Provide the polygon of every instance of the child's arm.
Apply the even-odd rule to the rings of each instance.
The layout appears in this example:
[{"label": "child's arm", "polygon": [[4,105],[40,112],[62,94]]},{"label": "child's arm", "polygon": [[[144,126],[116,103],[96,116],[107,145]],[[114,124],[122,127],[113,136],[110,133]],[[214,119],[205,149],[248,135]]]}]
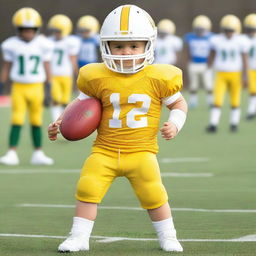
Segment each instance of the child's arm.
[{"label": "child's arm", "polygon": [[4,84],[5,84],[9,77],[9,75],[12,63],[11,62],[3,61],[3,62],[0,78],[0,95],[4,94],[3,93]]},{"label": "child's arm", "polygon": [[64,114],[67,110],[68,109],[76,102],[90,97],[85,94],[81,92],[79,96],[67,105],[67,106],[63,112],[58,119],[54,122],[50,123],[50,125],[48,127],[48,138],[52,141],[53,141],[57,140],[57,136],[59,132],[59,127],[62,121]]},{"label": "child's arm", "polygon": [[216,51],[212,49],[210,52],[207,63],[208,68],[212,68],[214,60],[216,55]]},{"label": "child's arm", "polygon": [[76,77],[77,77],[79,70],[77,62],[77,55],[70,55],[70,60],[73,68],[73,72],[75,76]]},{"label": "child's arm", "polygon": [[187,111],[188,109],[187,104],[183,96],[180,93],[180,95],[177,100],[176,100],[172,103],[166,106],[170,109],[170,113],[168,121],[164,123],[163,127],[160,129],[162,137],[167,140],[173,139],[176,136],[183,126],[185,122],[186,118]]}]

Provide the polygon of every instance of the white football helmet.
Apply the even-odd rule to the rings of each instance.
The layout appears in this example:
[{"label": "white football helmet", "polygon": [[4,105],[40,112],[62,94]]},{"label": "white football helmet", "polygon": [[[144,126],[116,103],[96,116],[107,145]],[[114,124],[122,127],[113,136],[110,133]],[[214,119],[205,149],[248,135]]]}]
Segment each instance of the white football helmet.
[{"label": "white football helmet", "polygon": [[196,16],[193,21],[192,24],[193,29],[194,29],[198,28],[203,29],[207,31],[210,31],[212,26],[211,21],[207,16],[203,15],[198,15],[200,16]]},{"label": "white football helmet", "polygon": [[230,14],[231,15],[226,15],[223,17],[222,18],[220,22],[220,28],[224,30],[226,29],[231,30],[235,31],[234,32],[239,34],[241,31],[241,23],[238,17],[234,15]]},{"label": "white football helmet", "polygon": [[[121,73],[135,73],[143,69],[147,64],[151,64],[154,59],[154,54],[155,42],[157,33],[157,29],[153,20],[147,12],[140,8],[134,5],[122,5],[113,10],[105,19],[102,26],[100,33],[100,47],[103,60],[107,67],[113,71]],[[144,54],[132,55],[112,55],[108,43],[110,41],[147,41]],[[131,68],[126,68],[122,65],[124,60],[132,60],[133,64]],[[140,59],[145,59],[141,64],[136,64],[136,60]],[[118,61],[121,63],[119,65],[114,61]]]},{"label": "white football helmet", "polygon": [[174,22],[168,19],[162,19],[162,21],[161,19],[157,25],[158,30],[159,32],[163,32],[167,34],[174,35],[176,31],[176,27],[174,23],[172,23]]}]

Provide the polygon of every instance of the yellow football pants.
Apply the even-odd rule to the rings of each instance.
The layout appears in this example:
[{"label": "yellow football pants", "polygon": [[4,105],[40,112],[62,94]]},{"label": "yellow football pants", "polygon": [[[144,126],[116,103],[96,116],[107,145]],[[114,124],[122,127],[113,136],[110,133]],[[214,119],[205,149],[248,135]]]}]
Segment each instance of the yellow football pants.
[{"label": "yellow football pants", "polygon": [[101,153],[92,153],[87,159],[83,167],[79,181],[78,181],[76,197],[79,201],[95,203],[100,203],[113,181],[117,177],[121,177],[123,176],[127,178],[132,186],[143,208],[148,209],[154,209],[160,207],[168,201],[167,193],[162,183],[158,163],[155,154],[148,152],[125,153],[111,152],[109,150],[107,154]]},{"label": "yellow football pants", "polygon": [[11,100],[12,98],[12,116],[11,121],[13,125],[23,125],[25,121],[26,112],[28,109],[29,115],[29,120],[31,125],[36,126],[41,126],[42,124],[43,104],[44,92],[43,88],[44,84],[42,83],[23,84],[14,82],[12,85]]},{"label": "yellow football pants", "polygon": [[225,94],[228,89],[230,93],[230,101],[231,107],[235,108],[240,106],[240,101],[242,84],[241,77],[241,72],[216,72],[215,82],[214,87],[214,105],[218,107],[221,107],[223,103]]},{"label": "yellow football pants", "polygon": [[53,101],[59,104],[68,104],[70,101],[72,90],[72,82],[73,80],[71,76],[53,76],[52,79],[52,87],[51,91],[52,93],[52,97]]},{"label": "yellow football pants", "polygon": [[256,94],[256,70],[249,70],[248,75],[248,85],[249,93],[252,94]]}]

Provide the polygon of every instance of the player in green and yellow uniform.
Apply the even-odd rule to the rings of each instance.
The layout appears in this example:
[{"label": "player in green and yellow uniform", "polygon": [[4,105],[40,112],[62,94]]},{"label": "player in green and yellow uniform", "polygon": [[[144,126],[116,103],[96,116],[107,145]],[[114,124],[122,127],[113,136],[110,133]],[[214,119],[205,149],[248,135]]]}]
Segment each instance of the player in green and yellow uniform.
[{"label": "player in green and yellow uniform", "polygon": [[74,36],[70,35],[72,28],[72,22],[66,15],[58,14],[55,15],[49,20],[48,27],[51,33],[50,38],[54,44],[54,52],[53,57],[51,61],[52,83],[52,89],[51,91],[52,95],[53,103],[51,107],[52,119],[54,121],[58,118],[63,111],[65,107],[70,101],[71,96],[72,92],[73,82],[73,74],[77,75],[78,71],[77,60],[77,55],[79,51],[80,45],[80,41]]},{"label": "player in green and yellow uniform", "polygon": [[249,60],[248,77],[248,83],[249,101],[247,113],[247,118],[248,120],[252,119],[256,117],[256,13],[252,13],[252,14],[247,15],[244,20],[245,33],[247,37],[250,42]]},{"label": "player in green and yellow uniform", "polygon": [[[103,24],[101,31],[101,52],[104,63],[89,64],[81,68],[77,82],[80,93],[79,97],[74,101],[94,97],[101,101],[103,109],[102,118],[98,131],[98,135],[93,147],[92,153],[85,162],[77,187],[76,199],[77,197],[76,217],[74,217],[71,235],[57,248],[61,252],[67,252],[89,250],[89,239],[97,212],[97,206],[101,201],[113,181],[116,177],[123,176],[129,180],[143,208],[147,210],[158,235],[161,248],[165,251],[184,251],[177,239],[166,192],[161,180],[160,172],[156,156],[158,150],[157,141],[157,134],[159,125],[162,102],[171,110],[169,119],[161,129],[162,137],[168,140],[174,138],[182,127],[186,119],[187,105],[180,92],[182,85],[182,71],[174,66],[163,64],[147,65],[153,62],[154,45],[156,36],[156,28],[152,19],[145,11],[133,5],[125,5],[117,8],[108,15]],[[58,127],[62,119],[62,115],[57,121],[49,125],[48,132],[50,140],[56,140]]]},{"label": "player in green and yellow uniform", "polygon": [[242,84],[242,71],[246,72],[249,47],[250,45],[248,39],[239,34],[241,29],[240,21],[235,15],[226,15],[221,19],[220,26],[222,33],[215,35],[210,39],[211,51],[208,63],[209,67],[213,66],[215,71],[214,94],[214,103],[212,109],[211,109],[209,126],[207,127],[207,131],[212,133],[216,132],[219,124],[221,113],[221,109],[226,91],[230,91],[230,104],[231,108],[230,115],[230,130],[234,133],[237,129],[240,119],[240,103]]},{"label": "player in green and yellow uniform", "polygon": [[38,31],[42,24],[41,18],[38,12],[31,8],[22,8],[15,13],[13,17],[13,24],[17,30],[18,35],[8,38],[2,43],[3,59],[4,59],[1,76],[1,82],[5,83],[10,76],[12,83],[12,114],[11,123],[12,123],[9,141],[9,150],[4,156],[0,158],[0,163],[8,165],[15,165],[19,164],[19,159],[16,150],[20,136],[20,132],[25,120],[26,111],[28,110],[31,127],[33,144],[35,149],[31,159],[31,164],[38,164],[49,165],[53,164],[53,160],[45,155],[41,149],[42,145],[41,133],[44,93],[44,82],[50,80],[49,61],[52,55],[53,44],[42,35],[38,35]]}]

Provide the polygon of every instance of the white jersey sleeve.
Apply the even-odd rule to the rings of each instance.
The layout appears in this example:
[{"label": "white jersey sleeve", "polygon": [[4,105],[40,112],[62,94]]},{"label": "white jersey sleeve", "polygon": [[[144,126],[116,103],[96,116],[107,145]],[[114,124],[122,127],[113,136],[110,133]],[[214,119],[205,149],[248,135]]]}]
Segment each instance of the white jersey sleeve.
[{"label": "white jersey sleeve", "polygon": [[177,52],[181,51],[183,47],[183,43],[182,39],[176,36],[175,35],[173,39],[174,43],[174,48],[176,52]]},{"label": "white jersey sleeve", "polygon": [[209,41],[210,49],[216,51],[216,43],[218,40],[218,35],[213,35],[215,36],[210,37]]},{"label": "white jersey sleeve", "polygon": [[69,55],[74,56],[74,55],[78,55],[80,49],[80,45],[81,43],[79,38],[75,36],[69,36],[68,43],[68,49]]},{"label": "white jersey sleeve", "polygon": [[240,40],[239,39],[240,43],[240,48],[242,53],[249,53],[251,45],[251,43],[249,39],[245,35],[241,35],[239,36]]},{"label": "white jersey sleeve", "polygon": [[249,69],[252,70],[256,70],[256,38],[254,37],[251,38],[247,37],[250,43],[249,58]]},{"label": "white jersey sleeve", "polygon": [[53,52],[54,46],[53,42],[44,36],[42,35],[39,36],[39,37],[42,47],[43,57],[43,61],[50,61],[53,55]]},{"label": "white jersey sleeve", "polygon": [[15,37],[12,37],[4,41],[1,45],[2,50],[3,60],[8,62],[12,62],[14,58],[12,49],[14,49],[12,48],[16,46],[14,45],[13,44],[13,38]]}]

